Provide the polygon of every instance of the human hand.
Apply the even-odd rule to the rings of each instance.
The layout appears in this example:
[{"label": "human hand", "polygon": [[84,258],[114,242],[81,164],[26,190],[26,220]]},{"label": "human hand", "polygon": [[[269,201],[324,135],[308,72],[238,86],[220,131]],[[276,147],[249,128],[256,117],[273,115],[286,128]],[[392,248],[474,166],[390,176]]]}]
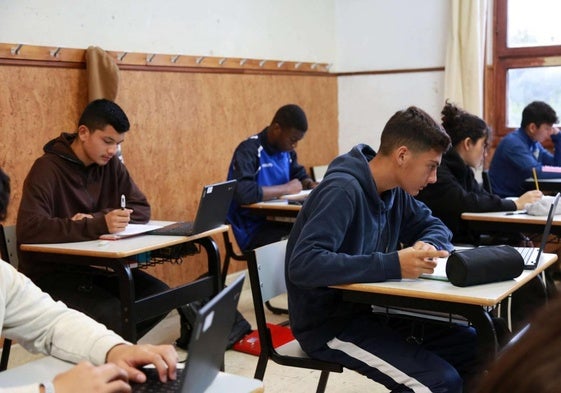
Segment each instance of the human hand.
[{"label": "human hand", "polygon": [[[416,242],[415,246],[406,248],[398,251],[398,256],[401,269],[402,278],[418,278],[421,274],[425,273],[432,274],[437,264],[436,259],[446,257],[450,254],[445,250],[437,250],[429,244],[421,242]],[[420,247],[424,249],[417,249],[413,247]]]},{"label": "human hand", "polygon": [[110,233],[114,233],[119,232],[124,230],[130,221],[130,215],[133,210],[131,209],[116,209],[109,212],[105,215],[105,219],[109,234]]},{"label": "human hand", "polygon": [[286,195],[287,194],[296,194],[302,191],[303,186],[299,179],[293,179],[286,183],[285,185],[287,189]]},{"label": "human hand", "polygon": [[119,344],[110,349],[107,355],[106,361],[116,364],[127,372],[129,380],[139,383],[146,382],[146,375],[138,369],[146,364],[153,364],[157,370],[161,382],[165,382],[169,379],[176,380],[176,375],[178,356],[174,347],[170,345],[148,345],[150,344],[139,345]]},{"label": "human hand", "polygon": [[114,364],[106,364],[99,366],[95,366],[88,362],[82,362],[67,371],[56,376],[53,381],[56,393],[73,393],[77,392],[86,393],[127,393],[131,391],[130,386],[127,381],[127,372]]},{"label": "human hand", "polygon": [[541,191],[537,190],[533,190],[525,193],[518,198],[514,201],[518,210],[524,209],[525,205],[529,203],[533,203],[539,200],[543,197],[543,193]]},{"label": "human hand", "polygon": [[87,218],[93,218],[93,215],[84,213],[77,213],[70,219],[73,221],[78,221]]},{"label": "human hand", "polygon": [[312,180],[313,179],[307,178],[302,181],[303,190],[304,189],[309,190],[315,188],[319,183]]}]

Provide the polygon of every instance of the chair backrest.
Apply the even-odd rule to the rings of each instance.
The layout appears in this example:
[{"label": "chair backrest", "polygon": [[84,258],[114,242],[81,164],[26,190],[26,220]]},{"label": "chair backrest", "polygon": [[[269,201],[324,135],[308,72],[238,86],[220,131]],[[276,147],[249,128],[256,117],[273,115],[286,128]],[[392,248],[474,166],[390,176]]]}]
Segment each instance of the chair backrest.
[{"label": "chair backrest", "polygon": [[8,226],[0,225],[0,254],[3,260],[9,263],[17,269],[18,265],[18,260],[17,247],[15,225]]},{"label": "chair backrest", "polygon": [[257,268],[257,273],[259,280],[259,286],[261,290],[262,303],[268,301],[278,296],[287,292],[284,273],[285,259],[287,240],[283,240],[257,248],[253,252]]},{"label": "chair backrest", "polygon": [[320,182],[323,178],[327,170],[328,166],[329,165],[317,165],[319,166],[314,166],[310,169],[312,169],[312,175],[314,179],[316,182]]}]

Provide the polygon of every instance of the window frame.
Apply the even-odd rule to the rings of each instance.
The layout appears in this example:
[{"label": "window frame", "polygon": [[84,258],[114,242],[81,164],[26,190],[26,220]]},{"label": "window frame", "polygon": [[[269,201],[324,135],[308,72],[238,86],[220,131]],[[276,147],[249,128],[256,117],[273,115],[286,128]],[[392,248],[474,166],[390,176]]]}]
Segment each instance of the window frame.
[{"label": "window frame", "polygon": [[[507,47],[507,24],[508,0],[494,0],[494,17],[493,62],[490,70],[486,72],[485,84],[486,98],[485,114],[494,130],[495,137],[493,143],[494,147],[502,137],[514,129],[513,127],[508,127],[506,123],[507,73],[509,69],[533,67],[561,66],[561,45],[522,47],[511,48]],[[551,147],[552,142],[548,141],[543,145],[547,148]]]}]

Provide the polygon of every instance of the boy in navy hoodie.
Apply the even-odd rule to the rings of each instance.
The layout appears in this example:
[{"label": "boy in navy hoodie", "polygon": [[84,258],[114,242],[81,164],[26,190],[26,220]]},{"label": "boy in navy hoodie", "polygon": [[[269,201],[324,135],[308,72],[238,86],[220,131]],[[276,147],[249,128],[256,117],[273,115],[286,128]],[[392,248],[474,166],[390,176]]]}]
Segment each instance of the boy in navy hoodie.
[{"label": "boy in navy hoodie", "polygon": [[467,327],[425,324],[421,336],[412,337],[414,322],[373,313],[369,305],[344,302],[340,290],[327,288],[332,285],[366,282],[379,282],[391,279],[416,278],[425,273],[431,273],[436,265],[432,258],[445,257],[452,248],[450,231],[424,204],[413,197],[425,186],[436,181],[436,171],[443,153],[450,147],[450,138],[428,114],[415,106],[395,113],[384,127],[378,154],[366,145],[357,145],[348,153],[337,158],[331,163],[323,180],[310,195],[299,214],[288,241],[286,259],[286,279],[292,330],[305,352],[312,357],[339,363],[382,384],[393,392],[461,392],[465,383],[477,370],[476,336],[474,330]]}]

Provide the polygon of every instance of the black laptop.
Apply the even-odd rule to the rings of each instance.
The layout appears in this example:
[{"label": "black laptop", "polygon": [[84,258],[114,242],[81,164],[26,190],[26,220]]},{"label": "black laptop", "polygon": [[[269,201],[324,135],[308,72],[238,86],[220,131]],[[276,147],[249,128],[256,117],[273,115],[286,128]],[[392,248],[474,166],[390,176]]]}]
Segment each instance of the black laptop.
[{"label": "black laptop", "polygon": [[550,234],[551,228],[561,194],[557,193],[553,201],[550,206],[540,245],[538,248],[534,247],[515,247],[519,252],[522,256],[524,260],[524,269],[528,270],[532,270],[536,268],[539,264],[541,255],[544,251],[546,245]]},{"label": "black laptop", "polygon": [[198,207],[197,213],[194,221],[182,221],[176,222],[150,232],[151,234],[160,235],[189,236],[207,231],[216,228],[225,223],[228,210],[233,197],[236,184],[236,180],[232,180],[224,182],[217,183],[204,186],[202,192]]},{"label": "black laptop", "polygon": [[236,311],[246,274],[241,274],[236,280],[213,298],[198,311],[188,349],[188,358],[184,368],[178,370],[177,380],[160,383],[155,368],[148,368],[142,369],[147,375],[147,381],[142,384],[132,384],[132,393],[155,392],[160,393],[164,392],[179,393],[202,393],[210,386],[217,376],[222,366],[230,332],[234,323]]}]

